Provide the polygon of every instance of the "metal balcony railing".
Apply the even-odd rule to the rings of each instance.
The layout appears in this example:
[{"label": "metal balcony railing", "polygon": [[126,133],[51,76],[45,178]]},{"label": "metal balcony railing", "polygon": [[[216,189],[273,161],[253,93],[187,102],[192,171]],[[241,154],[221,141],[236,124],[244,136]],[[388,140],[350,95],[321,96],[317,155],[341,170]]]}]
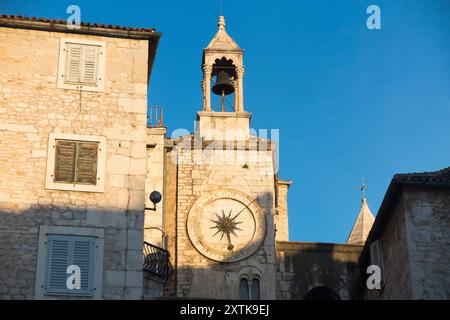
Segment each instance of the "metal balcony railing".
[{"label": "metal balcony railing", "polygon": [[159,127],[163,126],[163,108],[161,107],[153,106],[149,106],[148,108],[147,121],[147,127]]},{"label": "metal balcony railing", "polygon": [[169,259],[170,255],[168,251],[159,247],[144,241],[144,261],[143,270],[149,273],[152,279],[153,280],[160,283],[166,283],[171,274],[172,268],[171,264]]}]

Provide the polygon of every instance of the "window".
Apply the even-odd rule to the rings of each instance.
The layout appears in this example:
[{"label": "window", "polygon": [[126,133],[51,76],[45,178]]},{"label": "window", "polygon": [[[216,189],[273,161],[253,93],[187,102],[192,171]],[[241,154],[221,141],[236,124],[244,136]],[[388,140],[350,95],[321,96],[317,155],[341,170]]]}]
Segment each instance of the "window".
[{"label": "window", "polygon": [[105,137],[80,135],[60,134],[52,133],[49,137],[49,141],[47,166],[46,189],[53,189],[83,191],[102,192],[104,188],[105,145]]},{"label": "window", "polygon": [[249,277],[245,276],[247,277],[242,277],[240,280],[240,299],[243,300],[260,300],[260,280],[259,278],[255,276]]},{"label": "window", "polygon": [[[77,227],[47,226],[44,225],[39,227],[39,243],[37,263],[35,294],[35,299],[57,299],[63,296],[68,297],[72,297],[91,298],[96,299],[101,298],[102,288],[102,281],[104,237],[104,229],[96,228]],[[72,273],[67,273],[68,267],[73,265],[79,267],[80,273],[80,288],[69,288],[66,283],[71,280]]]},{"label": "window", "polygon": [[96,184],[97,173],[96,172],[97,162],[98,142],[89,142],[65,140],[56,140],[54,182],[69,183],[84,183],[92,185]]},{"label": "window", "polygon": [[104,91],[104,76],[105,54],[105,42],[88,40],[74,39],[61,39],[60,50],[58,73],[58,88],[92,91]]},{"label": "window", "polygon": [[243,300],[249,300],[249,295],[248,280],[245,278],[241,278],[240,281],[240,299]]},{"label": "window", "polygon": [[[95,256],[95,237],[87,237],[56,235],[48,235],[48,239],[46,271],[45,279],[44,294],[64,294],[85,296],[93,296],[93,284]],[[80,267],[80,288],[69,289],[66,282],[70,274],[66,273],[67,268],[72,265]]]}]

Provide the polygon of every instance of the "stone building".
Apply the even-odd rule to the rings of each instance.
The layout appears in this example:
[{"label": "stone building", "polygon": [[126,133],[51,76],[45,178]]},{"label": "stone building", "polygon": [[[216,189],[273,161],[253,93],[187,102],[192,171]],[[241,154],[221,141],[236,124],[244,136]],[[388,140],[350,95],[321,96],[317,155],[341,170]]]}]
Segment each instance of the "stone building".
[{"label": "stone building", "polygon": [[[83,297],[101,299],[141,299],[143,287],[142,254],[145,188],[147,167],[146,153],[147,89],[160,34],[153,29],[126,28],[93,24],[82,24],[79,29],[69,30],[64,21],[6,16],[0,16],[0,270],[0,299],[30,299]],[[81,272],[81,288],[72,292],[66,286],[66,265],[78,265]]]},{"label": "stone building", "polygon": [[[390,184],[363,249],[359,260],[360,270],[365,271],[369,264],[378,264],[381,269],[381,288],[377,290],[369,290],[363,284],[361,298],[370,299],[450,299],[450,167],[436,172],[431,172],[395,175]],[[367,275],[363,273],[361,278],[365,279]]]},{"label": "stone building", "polygon": [[[355,223],[345,244],[290,242],[288,226],[288,190],[292,181],[279,178],[276,135],[269,137],[250,128],[251,106],[244,105],[244,52],[227,32],[224,17],[219,17],[217,33],[203,51],[201,88],[203,97],[192,133],[168,139],[161,108],[147,107],[147,89],[160,34],[154,30],[85,24],[80,29],[68,30],[64,21],[0,16],[0,230],[0,299],[7,299],[289,299],[391,299],[449,298],[449,168],[433,173],[398,175],[394,177],[376,219],[371,214],[362,184],[363,198]],[[375,264],[381,271],[381,289],[369,290],[367,268]],[[70,288],[72,276],[77,274],[77,267],[81,278],[80,287]]]}]

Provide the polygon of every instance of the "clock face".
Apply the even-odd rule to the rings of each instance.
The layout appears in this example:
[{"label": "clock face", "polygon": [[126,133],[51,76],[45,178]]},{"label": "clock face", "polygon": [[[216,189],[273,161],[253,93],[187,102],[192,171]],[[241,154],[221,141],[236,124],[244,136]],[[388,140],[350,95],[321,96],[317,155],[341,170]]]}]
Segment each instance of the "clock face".
[{"label": "clock face", "polygon": [[187,223],[187,230],[191,241],[196,249],[205,256],[213,260],[223,262],[231,262],[241,260],[253,254],[258,248],[263,240],[265,233],[265,220],[262,210],[257,203],[256,199],[252,199],[241,193],[229,190],[223,190],[209,193],[199,198],[189,212]]}]

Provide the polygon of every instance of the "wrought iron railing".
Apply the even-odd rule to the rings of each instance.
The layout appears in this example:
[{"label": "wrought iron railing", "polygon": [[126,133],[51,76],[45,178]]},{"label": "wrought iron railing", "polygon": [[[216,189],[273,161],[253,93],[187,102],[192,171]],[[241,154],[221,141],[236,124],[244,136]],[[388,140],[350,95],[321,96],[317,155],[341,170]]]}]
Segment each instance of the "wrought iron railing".
[{"label": "wrought iron railing", "polygon": [[172,269],[169,257],[171,256],[168,251],[159,247],[144,241],[144,261],[143,270],[148,272],[152,279],[160,283],[166,283],[171,273]]},{"label": "wrought iron railing", "polygon": [[148,108],[147,121],[147,127],[161,127],[163,124],[163,109],[162,107],[154,106],[149,106]]}]

